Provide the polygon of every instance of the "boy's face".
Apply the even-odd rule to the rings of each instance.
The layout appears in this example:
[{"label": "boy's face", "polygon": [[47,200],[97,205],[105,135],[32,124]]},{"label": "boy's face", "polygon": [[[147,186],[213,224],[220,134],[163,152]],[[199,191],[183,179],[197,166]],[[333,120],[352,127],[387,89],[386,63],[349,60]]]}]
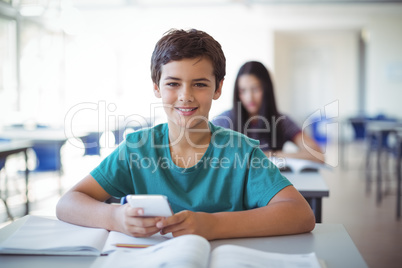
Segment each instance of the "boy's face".
[{"label": "boy's face", "polygon": [[154,92],[157,98],[162,98],[165,111],[168,117],[169,123],[173,123],[182,128],[190,129],[197,128],[204,128],[207,126],[208,116],[212,102],[220,97],[223,81],[220,82],[218,90],[215,87],[215,77],[213,73],[213,66],[210,60],[205,58],[185,59],[177,61],[172,61],[162,66],[161,71],[161,76],[159,86],[154,83]]}]

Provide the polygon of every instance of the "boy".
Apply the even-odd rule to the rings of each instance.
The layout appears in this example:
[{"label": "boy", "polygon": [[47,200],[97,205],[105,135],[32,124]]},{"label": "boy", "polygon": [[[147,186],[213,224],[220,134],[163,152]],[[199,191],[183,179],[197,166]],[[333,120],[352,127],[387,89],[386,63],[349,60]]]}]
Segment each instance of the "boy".
[{"label": "boy", "polygon": [[[219,43],[206,33],[192,29],[188,31],[180,30],[173,30],[164,35],[155,46],[151,62],[151,71],[155,96],[161,98],[169,122],[149,129],[145,129],[129,134],[124,142],[95,169],[61,198],[56,209],[58,218],[64,221],[84,226],[97,227],[118,231],[137,237],[147,237],[159,232],[163,234],[170,233],[174,236],[189,234],[198,234],[210,240],[223,238],[267,236],[310,232],[315,226],[314,214],[302,196],[266,157],[258,147],[258,142],[236,132],[215,126],[207,120],[212,101],[220,98],[225,72],[225,58]],[[155,217],[141,217],[144,212],[142,208],[132,208],[127,204],[120,206],[103,203],[111,196],[121,197],[129,194],[162,194],[167,196],[175,214],[169,218]],[[148,166],[140,165],[147,159]]]}]

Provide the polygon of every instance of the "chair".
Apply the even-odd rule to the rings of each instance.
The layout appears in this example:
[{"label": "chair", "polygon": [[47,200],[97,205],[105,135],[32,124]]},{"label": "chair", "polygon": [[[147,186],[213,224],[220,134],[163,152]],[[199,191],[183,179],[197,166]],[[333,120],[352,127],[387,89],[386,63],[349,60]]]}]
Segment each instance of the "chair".
[{"label": "chair", "polygon": [[[42,172],[43,171],[58,171],[62,174],[62,167],[60,154],[60,150],[66,141],[62,140],[53,140],[51,139],[47,141],[35,141],[32,147],[36,155],[37,163],[36,167],[34,171]],[[11,129],[24,130],[28,132],[33,129],[28,129],[26,124],[15,124],[11,126]],[[47,129],[51,130],[50,126],[38,124],[33,124],[31,127],[35,129]]]},{"label": "chair", "polygon": [[101,133],[97,132],[90,132],[87,136],[81,137],[81,139],[85,146],[85,151],[84,156],[89,155],[100,155],[100,145],[99,141],[100,139]]},{"label": "chair", "polygon": [[60,154],[60,150],[64,143],[64,141],[56,141],[51,143],[37,143],[32,147],[37,157],[37,165],[35,171],[41,172],[44,171],[58,171],[62,174],[62,166]]},{"label": "chair", "polygon": [[124,140],[125,140],[126,135],[133,132],[138,130],[142,128],[141,126],[134,126],[136,127],[131,126],[127,126],[123,128],[122,128],[112,131],[115,137],[115,144],[118,145]]},{"label": "chair", "polygon": [[311,123],[312,131],[312,135],[315,141],[322,146],[326,145],[326,144],[328,141],[328,137],[326,127],[329,121],[327,120],[321,120],[321,118],[317,119],[314,119],[312,125]]},{"label": "chair", "polygon": [[364,140],[366,136],[366,125],[368,120],[370,120],[369,117],[362,116],[358,116],[356,117],[352,117],[348,119],[349,123],[350,123],[354,131],[354,140]]}]

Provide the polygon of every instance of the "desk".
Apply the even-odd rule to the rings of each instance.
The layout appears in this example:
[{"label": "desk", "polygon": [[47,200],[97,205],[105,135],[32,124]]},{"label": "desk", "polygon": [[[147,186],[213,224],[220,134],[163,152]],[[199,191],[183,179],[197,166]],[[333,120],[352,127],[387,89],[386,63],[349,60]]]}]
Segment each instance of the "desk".
[{"label": "desk", "polygon": [[108,124],[102,126],[98,125],[91,125],[79,126],[79,129],[88,134],[81,138],[85,146],[85,155],[100,155],[100,139],[103,134],[111,132],[114,136],[114,144],[110,144],[108,138],[106,138],[106,147],[111,146],[118,145],[125,139],[126,131],[132,132],[143,128],[147,128],[152,126],[152,122],[151,118],[146,118],[139,115],[133,115],[128,117],[123,120],[113,121],[108,122]]},{"label": "desk", "polygon": [[322,197],[329,197],[329,189],[323,178],[322,174],[319,172],[291,173],[293,172],[281,172],[294,186],[303,196],[307,201],[310,205],[313,211],[316,218],[316,222],[321,224],[322,218]]},{"label": "desk", "polygon": [[243,246],[268,252],[295,254],[300,254],[304,253],[315,252],[319,260],[324,260],[326,267],[353,268],[358,268],[367,267],[367,265],[342,224],[316,224],[315,229],[310,233],[294,235],[271,237],[256,238],[230,239],[212,241],[211,246],[212,250],[217,247],[224,244],[229,244]]},{"label": "desk", "polygon": [[371,179],[368,172],[370,164],[370,151],[375,147],[377,156],[377,160],[376,167],[377,171],[376,178],[377,188],[376,201],[379,205],[382,201],[382,183],[381,178],[382,172],[381,165],[381,154],[386,147],[386,140],[390,133],[396,133],[398,128],[402,126],[402,122],[370,121],[367,126],[367,137],[368,149],[366,157],[366,191],[369,192],[370,190],[370,181]]},{"label": "desk", "polygon": [[[327,267],[336,268],[366,268],[367,265],[342,224],[316,224],[315,229],[310,233],[294,235],[271,237],[232,239],[217,240],[210,243],[212,249],[224,244],[232,244],[261,250],[269,252],[302,254],[303,253],[315,252],[318,258],[324,261]],[[89,267],[95,263],[99,264],[105,261],[106,257],[81,256],[33,256],[11,255],[0,255],[0,259],[1,267],[8,268],[55,268],[53,267],[62,268],[80,268]],[[10,235],[24,222],[22,218],[1,229],[0,230],[0,241],[2,241]]]},{"label": "desk", "polygon": [[[26,166],[25,170],[25,174],[26,192],[25,191],[26,199],[26,214],[30,213],[29,212],[28,186],[28,181],[29,173],[28,162],[27,149],[31,148],[32,147],[32,143],[28,141],[12,141],[8,142],[1,142],[0,145],[0,159],[5,158],[10,155],[22,152],[24,152],[25,156],[25,162]],[[12,217],[9,211],[8,206],[6,200],[2,199],[6,207],[7,212],[8,216],[12,219]]]},{"label": "desk", "polygon": [[[63,129],[41,128],[36,129],[32,130],[28,130],[23,128],[7,128],[0,132],[0,137],[9,139],[14,140],[30,140],[33,144],[32,148],[33,148],[37,156],[38,160],[38,165],[36,168],[37,171],[49,171],[49,170],[61,172],[62,168],[60,150],[63,145],[69,137],[68,137]],[[86,133],[74,133],[74,138],[79,138],[88,134]]]}]

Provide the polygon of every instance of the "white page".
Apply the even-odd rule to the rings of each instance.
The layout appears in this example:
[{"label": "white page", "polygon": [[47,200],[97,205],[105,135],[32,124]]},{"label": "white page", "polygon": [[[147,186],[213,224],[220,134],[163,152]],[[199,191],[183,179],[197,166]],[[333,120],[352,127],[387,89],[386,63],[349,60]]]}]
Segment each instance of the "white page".
[{"label": "white page", "polygon": [[82,227],[57,220],[34,216],[27,216],[29,217],[25,223],[14,233],[7,239],[0,244],[0,253],[17,254],[48,254],[52,255],[56,254],[65,255],[99,255],[104,245],[108,235],[108,231],[103,229]]},{"label": "white page", "polygon": [[126,268],[139,267],[146,268],[163,267],[186,268],[207,268],[210,249],[210,245],[208,241],[200,236],[192,235],[184,235],[144,249],[119,249],[109,255],[102,265],[96,262],[94,263],[93,268],[97,268],[101,267],[108,268]]},{"label": "white page", "polygon": [[308,168],[312,169],[316,169],[317,171],[321,169],[327,169],[329,168],[325,165],[321,163],[316,162],[309,160],[304,159],[290,158],[288,157],[284,158],[270,157],[269,160],[279,168],[289,167],[293,173],[299,173],[304,169]]},{"label": "white page", "polygon": [[108,239],[107,239],[102,253],[107,254],[108,254],[117,249],[119,249],[113,245],[118,244],[133,244],[150,245],[154,245],[168,240],[173,237],[171,233],[164,235],[157,233],[150,237],[144,238],[138,238],[130,236],[127,235],[119,232],[111,231],[109,234]]},{"label": "white page", "polygon": [[320,265],[316,256],[315,253],[303,254],[289,254],[271,253],[244,247],[232,245],[223,245],[214,249],[211,255],[211,261],[210,268],[224,268],[228,267],[235,268],[239,267],[266,268],[320,268]]}]

